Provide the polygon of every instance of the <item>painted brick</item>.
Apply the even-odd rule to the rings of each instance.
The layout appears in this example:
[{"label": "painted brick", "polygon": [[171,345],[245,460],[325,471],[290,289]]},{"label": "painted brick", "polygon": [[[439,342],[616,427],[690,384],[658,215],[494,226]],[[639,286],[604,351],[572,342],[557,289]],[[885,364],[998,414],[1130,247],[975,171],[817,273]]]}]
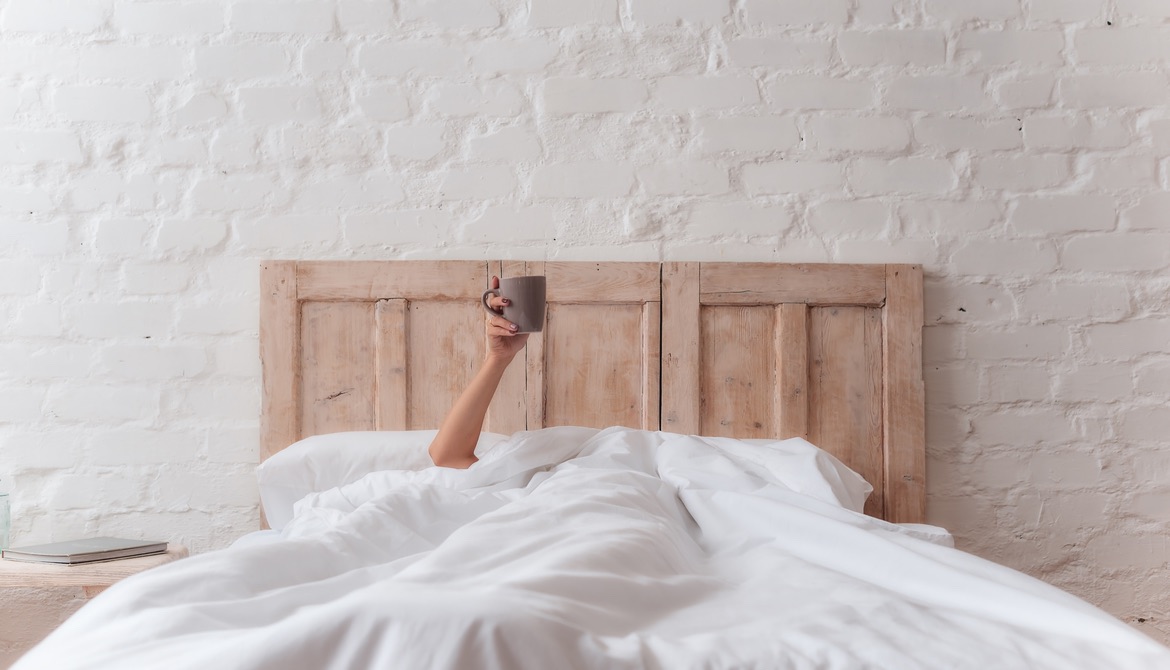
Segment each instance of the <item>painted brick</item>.
[{"label": "painted brick", "polygon": [[1031,285],[1020,294],[1021,311],[1041,321],[1082,321],[1094,322],[1119,320],[1131,314],[1131,293],[1123,284],[1097,282],[1088,284],[1072,283],[1044,282]]},{"label": "painted brick", "polygon": [[195,94],[185,101],[175,114],[175,121],[181,125],[194,125],[208,121],[222,118],[227,115],[228,111],[227,103],[216,95],[207,93]]},{"label": "painted brick", "polygon": [[1058,267],[1057,251],[1050,243],[1012,240],[973,240],[958,247],[951,256],[951,266],[961,275],[1020,277],[1018,276],[1034,276],[1038,273],[1050,272]]},{"label": "painted brick", "polygon": [[970,366],[929,366],[924,370],[923,377],[924,385],[928,392],[929,404],[939,407],[960,407],[978,404],[984,398],[980,391],[980,369]]},{"label": "painted brick", "polygon": [[536,198],[566,198],[619,197],[629,195],[634,185],[634,171],[628,164],[596,161],[590,162],[549,164],[538,168],[533,172],[531,194]]},{"label": "painted brick", "polygon": [[732,203],[704,202],[695,206],[685,224],[687,233],[701,239],[724,236],[733,231],[736,235],[747,238],[760,236],[773,237],[784,234],[793,224],[793,218],[790,212],[784,207],[756,205],[749,203]]},{"label": "painted brick", "polygon": [[1003,80],[999,83],[996,93],[996,97],[1002,106],[1007,109],[1030,109],[1041,108],[1049,106],[1054,98],[1056,86],[1056,78],[1051,75],[1020,76]]},{"label": "painted brick", "polygon": [[1083,148],[1102,149],[1121,148],[1133,141],[1132,135],[1121,118],[1116,116],[1103,118],[1079,115],[1072,117],[1056,117],[1030,116],[1023,120],[1023,131],[1027,147],[1037,149],[1064,149]]},{"label": "painted brick", "polygon": [[399,121],[410,117],[411,111],[409,102],[406,94],[399,86],[385,86],[373,88],[358,95],[357,101],[363,115],[371,120],[380,121]]},{"label": "painted brick", "polygon": [[635,22],[650,25],[671,25],[682,22],[710,25],[719,23],[732,12],[730,0],[631,0],[631,14]]},{"label": "painted brick", "polygon": [[925,321],[932,324],[951,323],[966,323],[989,324],[1005,323],[1016,319],[1016,304],[1011,294],[1001,286],[986,284],[957,284],[926,281],[924,285]]},{"label": "painted brick", "polygon": [[912,158],[876,159],[864,158],[855,160],[849,170],[849,182],[858,194],[867,195],[878,195],[892,191],[907,193],[940,194],[952,191],[957,183],[957,174],[948,160],[940,159],[910,157]]},{"label": "painted brick", "polygon": [[1059,66],[1064,64],[1063,50],[1065,45],[1064,34],[1058,31],[1031,30],[1027,31],[1010,30],[967,31],[960,35],[956,53],[957,60],[968,60],[981,69],[993,69],[1020,66]]},{"label": "painted brick", "polygon": [[745,165],[741,173],[741,180],[747,193],[751,195],[794,193],[803,193],[820,190],[836,190],[844,187],[844,173],[843,166],[836,162],[804,161],[777,161],[766,163]]},{"label": "painted brick", "polygon": [[594,24],[607,25],[617,25],[619,16],[617,0],[532,0],[530,6],[529,25],[540,28],[573,26]]},{"label": "painted brick", "polygon": [[385,248],[408,244],[416,245],[445,234],[451,227],[450,215],[446,212],[428,209],[386,212],[371,214],[353,214],[343,217],[346,244],[362,247]]},{"label": "painted brick", "polygon": [[514,85],[494,82],[481,85],[445,84],[432,88],[428,96],[428,109],[441,115],[461,117],[461,116],[514,117],[526,110],[528,104],[521,90]]},{"label": "painted brick", "polygon": [[98,433],[91,438],[90,454],[96,465],[119,466],[134,464],[180,463],[191,460],[195,457],[200,440],[196,434],[175,431],[133,430],[117,430]]},{"label": "painted brick", "polygon": [[968,357],[986,360],[1005,359],[1024,359],[1056,357],[1061,355],[1069,349],[1070,335],[1065,327],[1053,325],[1019,327],[1003,331],[982,331],[969,334],[966,339],[966,352]]},{"label": "painted brick", "polygon": [[529,162],[536,161],[543,154],[539,135],[531,129],[519,127],[507,127],[479,137],[474,137],[469,140],[468,157],[473,160],[511,162],[516,161]]},{"label": "painted brick", "polygon": [[198,218],[196,219],[166,219],[159,224],[156,247],[162,251],[189,252],[203,251],[217,247],[226,238],[228,227],[224,220],[216,218]]},{"label": "painted brick", "polygon": [[189,304],[180,315],[175,330],[178,335],[231,335],[243,332],[250,333],[255,331],[258,317],[258,308],[254,302],[245,303],[225,301],[217,304]]},{"label": "painted brick", "polygon": [[1123,211],[1121,218],[1123,227],[1127,230],[1147,230],[1170,231],[1170,192],[1159,192],[1146,195],[1134,206]]},{"label": "painted brick", "polygon": [[79,62],[78,73],[81,79],[114,79],[136,81],[160,81],[181,79],[185,74],[184,51],[173,47],[135,47],[119,45],[104,45],[89,48],[81,52]]},{"label": "painted brick", "polygon": [[924,117],[915,122],[914,136],[919,144],[949,151],[972,149],[980,151],[992,151],[1021,148],[1023,140],[1018,121],[1014,119],[1005,120],[997,119],[946,117]]},{"label": "painted brick", "polygon": [[235,227],[235,240],[242,248],[258,251],[269,249],[281,249],[294,248],[303,244],[322,246],[327,246],[337,238],[338,224],[336,215],[321,214],[323,215],[299,215],[268,217],[240,221]]},{"label": "painted brick", "polygon": [[654,106],[661,109],[718,109],[749,106],[760,101],[759,89],[756,80],[745,77],[666,77],[656,81],[651,92]]},{"label": "painted brick", "polygon": [[984,107],[986,102],[983,90],[983,79],[979,77],[955,77],[944,75],[933,75],[929,76],[897,78],[890,82],[885,95],[886,102],[891,108],[934,111],[953,110],[970,110]]},{"label": "painted brick", "polygon": [[239,91],[242,115],[245,121],[252,123],[277,123],[287,121],[311,121],[320,118],[322,114],[322,105],[317,89],[310,87],[274,87],[270,88],[244,88]]},{"label": "painted brick", "polygon": [[978,3],[957,3],[950,0],[925,0],[925,10],[928,16],[947,21],[959,22],[972,20],[989,21],[1006,21],[1020,16],[1021,10],[1021,3],[1017,0],[983,0]]},{"label": "painted brick", "polygon": [[767,96],[774,108],[785,109],[863,109],[873,107],[876,97],[873,82],[862,79],[853,80],[833,79],[822,77],[801,76],[777,78],[767,87]]},{"label": "painted brick", "polygon": [[1028,15],[1032,20],[1050,22],[1079,22],[1102,17],[1105,10],[1105,4],[1099,0],[1031,0]]},{"label": "painted brick", "polygon": [[291,60],[285,48],[275,44],[239,43],[237,44],[219,44],[197,48],[195,52],[195,73],[198,77],[217,79],[247,79],[278,76],[288,71]]},{"label": "painted brick", "polygon": [[499,25],[501,20],[500,13],[489,0],[423,0],[404,4],[400,8],[401,19],[407,22],[416,21],[441,27],[458,29],[493,28]]},{"label": "painted brick", "polygon": [[749,24],[778,25],[802,25],[843,24],[847,22],[849,16],[850,4],[847,0],[797,0],[780,3],[769,0],[746,0],[744,6],[745,18]]},{"label": "painted brick", "polygon": [[1020,366],[997,365],[986,369],[986,398],[992,402],[1008,403],[1046,401],[1051,397],[1052,373],[1048,370],[1033,363]]},{"label": "painted brick", "polygon": [[495,166],[488,167],[475,167],[452,169],[445,172],[439,192],[440,198],[446,200],[477,200],[502,198],[513,193],[518,185],[516,177],[511,171]]},{"label": "painted brick", "polygon": [[743,67],[766,66],[770,69],[779,69],[802,70],[811,68],[822,69],[829,67],[833,63],[834,52],[830,42],[804,39],[746,38],[732,41],[728,45],[728,51],[732,64]]},{"label": "painted brick", "polygon": [[1088,231],[1107,231],[1115,228],[1116,218],[1116,211],[1114,199],[1102,196],[1054,196],[1042,198],[1021,198],[1009,221],[1018,233],[1025,235],[1035,234],[1044,235]]},{"label": "painted brick", "polygon": [[60,163],[79,163],[83,161],[83,154],[78,136],[72,133],[59,131],[40,131],[0,130],[0,164],[33,164],[45,162]]},{"label": "painted brick", "polygon": [[698,140],[703,150],[709,153],[728,151],[754,153],[772,152],[791,148],[801,141],[801,137],[794,120],[790,118],[769,116],[736,116],[727,118],[708,118],[697,121]]},{"label": "painted brick", "polygon": [[1126,413],[1120,420],[1119,436],[1123,439],[1131,441],[1164,444],[1166,423],[1170,418],[1170,408],[1158,406],[1134,409]]},{"label": "painted brick", "polygon": [[820,203],[810,208],[808,219],[809,225],[814,232],[824,235],[837,235],[855,233],[871,236],[876,236],[886,233],[891,221],[891,209],[888,204],[874,200],[851,200],[849,201],[828,201]]},{"label": "painted brick", "polygon": [[730,189],[728,170],[717,165],[699,162],[682,162],[655,165],[639,168],[636,172],[637,179],[647,194],[654,195],[716,195],[727,193]]},{"label": "painted brick", "polygon": [[1145,353],[1164,351],[1167,335],[1170,331],[1170,320],[1153,318],[1131,320],[1123,323],[1094,325],[1086,329],[1089,346],[1089,353],[1093,360],[1128,360]]},{"label": "painted brick", "polygon": [[0,30],[11,32],[48,33],[66,32],[85,33],[93,32],[106,23],[112,4],[112,0],[14,0],[7,3],[3,14],[0,18]]},{"label": "painted brick", "polygon": [[1137,372],[1135,387],[1136,392],[1140,394],[1164,398],[1170,395],[1170,363],[1161,363],[1155,362],[1145,367],[1139,368]]},{"label": "painted brick", "polygon": [[196,182],[191,195],[193,202],[197,209],[204,211],[230,211],[276,205],[288,201],[289,195],[288,190],[269,177],[219,178],[215,177]]},{"label": "painted brick", "polygon": [[67,510],[92,510],[94,500],[101,500],[111,508],[135,507],[141,504],[145,498],[143,482],[128,477],[72,475],[64,475],[52,485],[45,494],[46,499],[54,509]]},{"label": "painted brick", "polygon": [[348,47],[344,43],[313,43],[303,46],[300,59],[301,63],[300,70],[308,76],[325,75],[337,75],[349,67],[350,55]]},{"label": "painted brick", "polygon": [[990,189],[1000,189],[1018,192],[1037,190],[1060,185],[1070,177],[1070,168],[1068,158],[1060,155],[1043,155],[1037,156],[1020,154],[978,159],[974,163],[974,182],[980,186]]},{"label": "painted brick", "polygon": [[93,385],[72,384],[68,387],[57,389],[46,398],[45,404],[46,412],[64,421],[108,421],[150,419],[156,414],[159,402],[157,392],[150,389],[118,384]]},{"label": "painted brick", "polygon": [[1140,108],[1164,106],[1170,99],[1167,79],[1152,73],[1115,73],[1107,75],[1090,74],[1062,78],[1058,83],[1057,88],[1059,99],[1067,106],[1084,109],[1105,108],[1112,110],[1125,107],[1136,107]]},{"label": "painted brick", "polygon": [[471,69],[481,73],[516,73],[539,72],[550,64],[561,50],[557,43],[538,38],[532,39],[487,40],[475,44],[470,51]]},{"label": "painted brick", "polygon": [[1117,0],[1117,9],[1122,15],[1138,17],[1159,18],[1170,18],[1170,7],[1160,0]]},{"label": "painted brick", "polygon": [[376,43],[363,45],[358,52],[359,67],[368,75],[378,77],[400,77],[407,74],[418,75],[441,75],[452,74],[463,70],[466,66],[467,56],[459,49],[439,43]]},{"label": "painted brick", "polygon": [[819,115],[807,121],[805,129],[807,145],[811,148],[830,151],[881,152],[898,152],[907,148],[910,143],[910,133],[905,121],[894,117],[834,117]]},{"label": "painted brick", "polygon": [[518,208],[511,206],[488,206],[479,217],[467,223],[460,231],[460,242],[497,243],[543,242],[555,236],[558,222],[554,209],[546,206],[537,206]]},{"label": "painted brick", "polygon": [[1163,62],[1170,58],[1170,29],[1153,27],[1145,28],[1115,28],[1087,29],[1077,31],[1074,44],[1076,59],[1080,65],[1145,65]]},{"label": "painted brick", "polygon": [[842,31],[838,38],[838,48],[846,66],[874,66],[879,65],[902,66],[912,65],[927,66],[944,64],[946,56],[945,34],[939,31],[893,30],[873,31]]},{"label": "painted brick", "polygon": [[1123,400],[1132,394],[1134,387],[1133,373],[1129,368],[1105,364],[1082,366],[1057,378],[1056,396],[1060,401],[1077,402],[1100,402],[1111,403]]},{"label": "painted brick", "polygon": [[440,125],[414,125],[410,126],[400,126],[386,131],[387,153],[394,158],[423,161],[431,159],[443,152],[448,146],[445,127]]},{"label": "painted brick", "polygon": [[85,86],[59,88],[54,98],[54,108],[71,121],[94,121],[132,123],[143,123],[150,117],[152,106],[149,98],[145,90],[113,87]]},{"label": "painted brick", "polygon": [[134,263],[123,266],[122,277],[122,286],[127,295],[145,295],[164,294],[181,292],[189,287],[193,274],[193,270],[189,265],[173,264],[145,263]]},{"label": "painted brick", "polygon": [[646,85],[638,79],[610,79],[559,78],[546,81],[543,86],[541,98],[545,110],[552,114],[563,114],[636,111],[645,104],[649,95]]},{"label": "painted brick", "polygon": [[1145,190],[1152,190],[1158,188],[1157,164],[1152,156],[1103,157],[1092,163],[1085,186],[1088,189],[1098,189],[1111,190],[1139,188]]},{"label": "painted brick", "polygon": [[1079,236],[1067,242],[1062,255],[1062,265],[1069,270],[1104,272],[1124,272],[1161,270],[1170,266],[1170,234],[1113,233],[1109,234]]},{"label": "painted brick", "polygon": [[348,209],[375,206],[397,205],[405,199],[402,181],[394,174],[380,171],[334,178],[329,178],[303,184],[296,190],[295,203],[301,211],[324,211],[332,213],[339,209]]},{"label": "painted brick", "polygon": [[217,3],[204,3],[152,2],[150,3],[121,3],[116,6],[113,16],[112,24],[116,29],[133,34],[164,35],[172,36],[217,34],[224,30],[224,8]]},{"label": "painted brick", "polygon": [[261,2],[242,2],[233,4],[231,18],[231,30],[235,32],[279,34],[320,34],[332,31],[335,17],[333,4],[324,2],[302,2],[293,3]]}]

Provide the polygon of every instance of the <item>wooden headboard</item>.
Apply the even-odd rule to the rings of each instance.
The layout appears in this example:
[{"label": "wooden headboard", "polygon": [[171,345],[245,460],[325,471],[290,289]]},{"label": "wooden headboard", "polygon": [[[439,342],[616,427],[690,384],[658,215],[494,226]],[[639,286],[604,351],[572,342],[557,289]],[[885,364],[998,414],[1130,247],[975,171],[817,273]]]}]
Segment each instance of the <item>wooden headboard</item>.
[{"label": "wooden headboard", "polygon": [[549,304],[544,334],[531,336],[525,354],[508,369],[488,413],[484,430],[505,433],[557,425],[624,426],[680,433],[747,438],[802,436],[841,459],[875,486],[865,512],[895,522],[922,522],[925,515],[925,443],[921,353],[922,277],[921,266],[722,263],[614,263],[467,261],[275,261],[263,263],[260,344],[263,370],[262,459],[306,436],[337,431],[436,428],[482,362],[485,343],[480,297],[491,276],[547,275]]}]

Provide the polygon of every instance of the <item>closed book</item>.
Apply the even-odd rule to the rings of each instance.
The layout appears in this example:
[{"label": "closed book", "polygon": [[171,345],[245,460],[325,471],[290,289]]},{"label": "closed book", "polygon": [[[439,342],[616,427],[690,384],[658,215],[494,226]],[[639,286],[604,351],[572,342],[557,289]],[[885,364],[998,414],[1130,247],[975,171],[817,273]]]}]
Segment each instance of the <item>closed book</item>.
[{"label": "closed book", "polygon": [[88,563],[157,554],[167,552],[167,542],[136,540],[106,537],[97,537],[7,549],[2,552],[2,557],[7,560],[47,563],[70,564]]}]

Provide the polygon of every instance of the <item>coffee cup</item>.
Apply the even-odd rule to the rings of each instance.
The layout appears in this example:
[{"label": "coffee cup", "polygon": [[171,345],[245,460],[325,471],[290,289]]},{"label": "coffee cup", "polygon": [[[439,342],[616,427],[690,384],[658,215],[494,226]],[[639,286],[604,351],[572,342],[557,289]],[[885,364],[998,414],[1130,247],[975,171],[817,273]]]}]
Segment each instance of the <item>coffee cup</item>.
[{"label": "coffee cup", "polygon": [[546,307],[546,276],[518,276],[516,277],[502,278],[498,289],[487,289],[482,296],[483,307],[491,314],[500,315],[500,312],[490,307],[487,300],[490,295],[506,298],[508,302],[502,309],[502,316],[518,326],[518,333],[542,332],[544,326]]}]

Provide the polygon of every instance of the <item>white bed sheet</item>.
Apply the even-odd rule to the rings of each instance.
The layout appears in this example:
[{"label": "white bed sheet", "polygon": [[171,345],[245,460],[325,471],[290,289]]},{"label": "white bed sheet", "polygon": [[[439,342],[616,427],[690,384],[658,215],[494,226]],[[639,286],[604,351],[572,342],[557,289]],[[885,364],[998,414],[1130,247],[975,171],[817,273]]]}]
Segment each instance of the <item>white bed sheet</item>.
[{"label": "white bed sheet", "polygon": [[90,603],[14,666],[16,670],[86,668],[624,668],[1055,668],[1169,668],[1170,650],[1071,595],[1019,573],[928,540],[941,537],[934,529],[895,526],[843,508],[817,480],[817,456],[738,442],[640,431],[559,428],[518,435],[469,470],[380,471],[344,487],[306,497],[279,542],[258,542],[192,557],[120,582]]}]

